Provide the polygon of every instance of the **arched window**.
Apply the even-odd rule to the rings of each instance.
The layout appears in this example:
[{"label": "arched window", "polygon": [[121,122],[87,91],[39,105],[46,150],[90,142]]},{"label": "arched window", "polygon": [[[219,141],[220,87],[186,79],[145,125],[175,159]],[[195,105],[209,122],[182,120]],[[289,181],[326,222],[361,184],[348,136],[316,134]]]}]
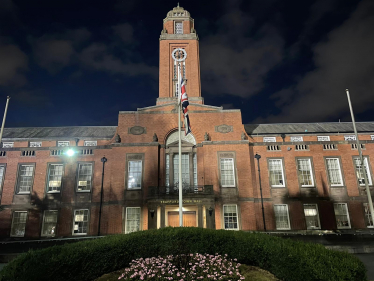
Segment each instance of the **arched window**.
[{"label": "arched window", "polygon": [[[193,190],[197,188],[197,166],[196,145],[196,141],[193,135],[189,133],[186,137],[183,131],[181,132],[182,150],[182,184],[184,189],[193,189]],[[167,192],[172,192],[178,189],[179,183],[179,168],[178,131],[175,131],[169,135],[166,141],[166,156],[165,154],[166,167],[165,176],[166,174],[165,183],[167,187]]]}]

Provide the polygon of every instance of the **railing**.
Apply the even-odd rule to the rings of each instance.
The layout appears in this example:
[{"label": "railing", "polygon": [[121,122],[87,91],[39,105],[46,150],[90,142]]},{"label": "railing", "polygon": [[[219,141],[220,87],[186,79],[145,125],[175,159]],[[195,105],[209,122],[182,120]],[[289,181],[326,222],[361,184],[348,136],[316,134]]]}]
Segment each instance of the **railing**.
[{"label": "railing", "polygon": [[[212,195],[213,193],[213,186],[211,185],[206,185],[204,186],[184,186],[182,187],[182,191],[184,195],[188,194],[193,195],[191,194],[206,195]],[[149,196],[164,195],[178,195],[179,191],[178,186],[162,186],[160,187],[149,187]]]}]

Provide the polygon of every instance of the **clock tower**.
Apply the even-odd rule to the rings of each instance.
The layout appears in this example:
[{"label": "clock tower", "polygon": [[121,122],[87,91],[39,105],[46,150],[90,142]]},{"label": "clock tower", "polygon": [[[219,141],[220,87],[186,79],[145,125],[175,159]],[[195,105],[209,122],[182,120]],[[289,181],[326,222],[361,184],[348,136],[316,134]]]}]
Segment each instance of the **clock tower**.
[{"label": "clock tower", "polygon": [[184,49],[187,55],[186,59],[182,62],[180,67],[182,75],[185,81],[186,89],[190,103],[203,104],[203,99],[201,95],[199,48],[198,36],[194,27],[194,20],[191,18],[190,13],[179,5],[168,12],[166,17],[163,21],[163,29],[160,36],[160,46],[159,85],[159,98],[156,100],[158,105],[169,103],[175,100],[177,96],[178,83],[177,74],[177,66],[172,57],[173,51],[178,48]]}]

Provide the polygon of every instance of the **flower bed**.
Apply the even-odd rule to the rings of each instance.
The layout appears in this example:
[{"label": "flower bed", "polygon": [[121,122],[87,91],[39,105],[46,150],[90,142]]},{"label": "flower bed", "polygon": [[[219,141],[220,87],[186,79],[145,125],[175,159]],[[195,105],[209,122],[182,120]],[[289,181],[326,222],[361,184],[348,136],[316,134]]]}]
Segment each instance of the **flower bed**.
[{"label": "flower bed", "polygon": [[212,255],[207,254],[203,255],[198,253],[186,255],[184,254],[173,256],[172,254],[165,257],[140,258],[132,261],[123,274],[117,279],[126,281],[135,280],[177,280],[181,281],[204,280],[241,280],[246,279],[239,272],[240,263],[236,263],[236,259],[233,260],[228,258],[226,253],[224,256],[218,254]]}]

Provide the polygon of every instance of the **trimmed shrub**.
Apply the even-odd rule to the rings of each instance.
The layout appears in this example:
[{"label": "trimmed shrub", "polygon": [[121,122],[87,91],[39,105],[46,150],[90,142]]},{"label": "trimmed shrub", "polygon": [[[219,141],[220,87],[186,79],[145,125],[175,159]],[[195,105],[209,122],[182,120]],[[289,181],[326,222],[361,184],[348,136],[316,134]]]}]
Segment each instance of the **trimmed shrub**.
[{"label": "trimmed shrub", "polygon": [[220,254],[228,254],[228,258],[236,259],[243,264],[257,266],[269,271],[282,280],[292,281],[327,280],[331,281],[354,280],[367,280],[365,266],[359,259],[352,255],[347,253],[328,250],[321,245],[294,241],[259,233],[250,233],[239,231],[214,230],[197,228],[162,228],[164,229],[143,231],[125,235],[114,235],[99,239],[68,244],[30,252],[21,255],[7,265],[0,273],[0,281],[41,281],[45,280],[64,281],[68,280],[91,281],[107,273],[127,267],[133,259],[161,256],[195,253]]}]

